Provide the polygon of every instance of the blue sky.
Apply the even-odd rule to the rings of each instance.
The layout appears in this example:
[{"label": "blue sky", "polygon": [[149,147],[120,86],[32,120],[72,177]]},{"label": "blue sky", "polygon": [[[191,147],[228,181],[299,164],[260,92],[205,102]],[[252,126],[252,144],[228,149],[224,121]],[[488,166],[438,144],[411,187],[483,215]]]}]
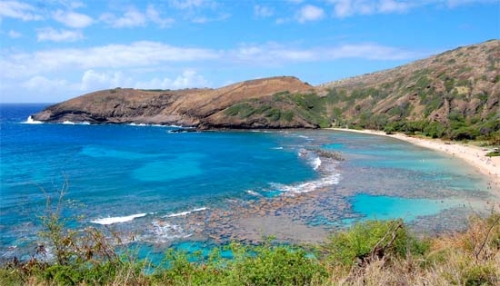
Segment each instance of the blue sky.
[{"label": "blue sky", "polygon": [[177,89],[193,87],[219,87],[239,81],[270,76],[293,75],[313,85],[393,67],[461,46],[500,38],[500,5],[498,0],[303,0],[146,0],[74,1],[70,0],[0,1],[0,102],[57,102],[96,90],[118,87],[154,89]]}]

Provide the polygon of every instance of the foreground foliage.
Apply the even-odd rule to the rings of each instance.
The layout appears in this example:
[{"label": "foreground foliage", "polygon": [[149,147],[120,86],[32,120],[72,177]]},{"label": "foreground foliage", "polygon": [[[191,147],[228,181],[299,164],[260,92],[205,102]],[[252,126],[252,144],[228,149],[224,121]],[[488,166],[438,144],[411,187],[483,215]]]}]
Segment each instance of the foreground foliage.
[{"label": "foreground foliage", "polygon": [[[346,230],[337,232],[321,245],[309,246],[291,246],[275,244],[271,239],[258,246],[249,246],[233,243],[224,248],[231,251],[231,257],[222,254],[223,247],[217,248],[205,257],[200,253],[188,253],[171,250],[166,251],[164,260],[158,265],[154,265],[133,255],[118,254],[111,242],[116,238],[104,236],[102,231],[92,228],[77,232],[65,227],[65,221],[61,219],[61,195],[55,208],[48,205],[48,213],[41,218],[45,228],[41,236],[44,244],[39,245],[33,258],[28,261],[15,260],[0,266],[0,285],[451,285],[500,285],[500,213],[493,213],[488,217],[473,216],[467,231],[434,238],[416,238],[400,220],[388,221],[369,221],[357,224]],[[54,257],[48,257],[49,249]]]}]

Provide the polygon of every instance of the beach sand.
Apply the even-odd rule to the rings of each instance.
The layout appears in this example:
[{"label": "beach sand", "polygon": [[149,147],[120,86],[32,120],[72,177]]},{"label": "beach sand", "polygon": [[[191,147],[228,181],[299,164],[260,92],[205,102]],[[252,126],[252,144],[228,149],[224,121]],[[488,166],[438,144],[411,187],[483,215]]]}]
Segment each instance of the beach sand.
[{"label": "beach sand", "polygon": [[485,156],[490,150],[471,145],[468,145],[456,142],[448,142],[438,139],[428,139],[413,137],[402,134],[393,134],[389,135],[382,131],[345,129],[337,128],[327,128],[330,130],[370,134],[390,137],[405,141],[415,145],[445,153],[451,156],[461,159],[476,169],[486,177],[488,181],[488,190],[495,198],[495,202],[500,202],[500,156],[492,157]]}]

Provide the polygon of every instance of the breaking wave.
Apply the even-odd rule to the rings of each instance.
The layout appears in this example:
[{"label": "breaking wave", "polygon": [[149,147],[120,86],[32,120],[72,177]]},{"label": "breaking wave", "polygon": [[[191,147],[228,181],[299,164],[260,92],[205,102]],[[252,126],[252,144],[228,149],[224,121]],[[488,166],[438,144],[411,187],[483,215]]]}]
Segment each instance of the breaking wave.
[{"label": "breaking wave", "polygon": [[194,212],[198,212],[206,210],[208,210],[208,208],[206,207],[200,207],[202,208],[197,208],[187,211],[176,213],[171,214],[163,216],[163,218],[177,217],[181,216],[185,216],[190,214]]},{"label": "breaking wave", "polygon": [[118,223],[122,223],[131,221],[137,218],[144,217],[148,214],[146,213],[138,213],[140,214],[128,215],[130,216],[114,217],[102,218],[100,219],[92,220],[91,223],[99,224],[104,225],[108,225]]},{"label": "breaking wave", "polygon": [[43,122],[41,121],[34,120],[32,116],[29,116],[26,121],[25,121],[21,123],[28,124],[43,124]]}]

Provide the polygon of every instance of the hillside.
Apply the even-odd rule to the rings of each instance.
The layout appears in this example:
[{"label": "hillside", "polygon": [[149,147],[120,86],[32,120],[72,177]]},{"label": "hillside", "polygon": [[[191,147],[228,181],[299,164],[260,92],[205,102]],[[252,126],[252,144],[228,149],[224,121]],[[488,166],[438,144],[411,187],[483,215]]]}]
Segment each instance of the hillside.
[{"label": "hillside", "polygon": [[[329,98],[328,102],[331,106],[328,116],[339,125],[350,123],[362,127],[374,129],[386,127],[411,131],[411,129],[423,129],[421,125],[432,122],[437,137],[441,137],[446,130],[455,130],[455,138],[483,135],[494,129],[498,130],[500,123],[500,40],[493,40],[481,44],[462,47],[425,59],[393,69],[320,85],[318,89]],[[413,122],[413,125],[397,126],[402,122]],[[465,130],[470,126],[475,130]]]},{"label": "hillside", "polygon": [[271,120],[269,116],[255,119],[233,117],[225,115],[228,108],[242,101],[248,100],[257,101],[284,90],[294,93],[307,93],[313,91],[313,87],[293,77],[275,77],[271,78],[252,80],[234,84],[217,89],[152,90],[142,90],[126,88],[118,88],[90,93],[49,107],[33,116],[35,120],[54,122],[61,122],[65,121],[99,123],[138,123],[195,126],[201,128],[219,127],[238,128],[264,128],[268,127],[281,128],[314,127],[305,120],[299,117],[289,120]]},{"label": "hillside", "polygon": [[433,137],[448,137],[452,139],[473,139],[479,136],[489,136],[500,131],[500,40],[492,40],[480,44],[463,47],[392,69],[328,83],[313,87],[294,77],[277,77],[247,81],[216,89],[190,89],[173,91],[165,90],[152,91],[119,88],[91,93],[53,106],[35,115],[34,119],[44,121],[86,121],[94,123],[148,123],[186,125],[201,128],[309,128],[336,126],[345,126],[374,129],[384,129],[388,131],[421,132]]}]

